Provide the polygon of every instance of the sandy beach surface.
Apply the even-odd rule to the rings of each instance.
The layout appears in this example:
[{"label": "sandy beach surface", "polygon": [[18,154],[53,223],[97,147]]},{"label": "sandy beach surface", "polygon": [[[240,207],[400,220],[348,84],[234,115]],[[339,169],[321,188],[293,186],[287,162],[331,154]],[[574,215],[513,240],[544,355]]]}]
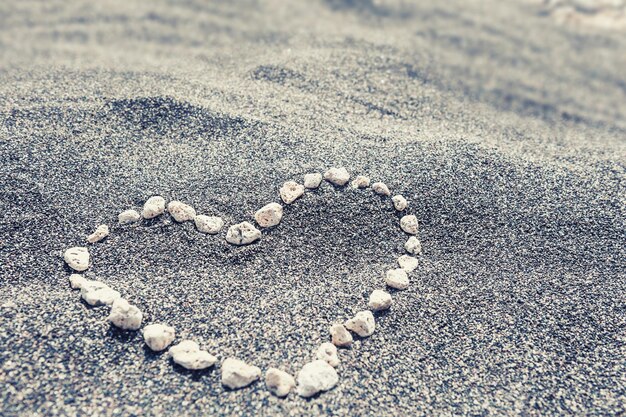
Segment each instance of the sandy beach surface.
[{"label": "sandy beach surface", "polygon": [[[123,1],[8,1],[0,3],[0,384],[0,416],[97,415],[373,415],[620,415],[626,412],[626,70],[626,31],[558,22],[539,1],[452,0],[429,5],[402,1]],[[233,248],[223,237],[199,234],[191,223],[175,224],[168,215],[129,226],[117,225],[117,214],[157,194],[191,203],[200,214],[220,215],[228,225],[252,218],[257,208],[278,200],[281,183],[334,166],[345,166],[353,175],[364,174],[406,196],[419,222],[423,253],[408,290],[395,293],[391,311],[377,315],[376,333],[341,351],[340,383],[331,391],[310,399],[273,397],[262,381],[235,392],[221,386],[219,368],[193,373],[146,348],[139,333],[119,331],[106,322],[107,308],[89,308],[69,285],[63,250],[83,243],[98,224],[109,224],[112,236],[90,247],[93,264],[85,276],[105,281],[143,310],[145,322],[167,322],[221,359],[234,355],[265,370],[272,365],[296,374],[328,336],[329,325],[367,307],[368,293],[383,286],[384,271],[395,266],[406,239],[390,201],[365,190],[336,188],[327,183],[285,208],[284,220],[254,245]]]}]

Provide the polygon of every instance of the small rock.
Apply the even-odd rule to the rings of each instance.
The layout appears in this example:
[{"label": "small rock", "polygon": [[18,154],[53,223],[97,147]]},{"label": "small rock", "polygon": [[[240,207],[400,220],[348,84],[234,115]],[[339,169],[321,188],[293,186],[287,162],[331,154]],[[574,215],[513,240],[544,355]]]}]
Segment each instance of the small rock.
[{"label": "small rock", "polygon": [[354,318],[350,319],[345,322],[345,327],[349,330],[354,332],[361,337],[367,337],[371,336],[374,332],[375,328],[375,320],[373,315],[371,311],[361,311],[356,314]]},{"label": "small rock", "polygon": [[405,270],[401,268],[397,268],[399,269],[394,269],[387,271],[386,275],[385,282],[389,287],[394,288],[400,290],[404,290],[408,288],[409,282],[408,276]]},{"label": "small rock", "polygon": [[418,264],[418,259],[414,257],[407,255],[403,255],[398,258],[398,263],[401,268],[408,272],[412,272],[413,271],[417,268]]},{"label": "small rock", "polygon": [[99,225],[93,233],[87,237],[87,241],[90,243],[95,243],[103,239],[109,235],[109,228],[108,226],[103,224],[104,225]]},{"label": "small rock", "polygon": [[394,207],[397,211],[401,211],[405,210],[408,206],[408,201],[401,195],[397,195],[393,197],[392,196],[392,200]]},{"label": "small rock", "polygon": [[168,347],[172,343],[175,338],[175,328],[162,324],[149,324],[143,330],[143,337],[146,344],[152,351],[161,351]]},{"label": "small rock", "polygon": [[304,186],[293,181],[288,181],[283,184],[279,191],[281,198],[286,204],[290,204],[300,197],[304,194]]},{"label": "small rock", "polygon": [[98,281],[87,281],[82,284],[81,289],[81,296],[85,302],[92,306],[110,305],[121,296],[119,292],[112,289],[107,285]]},{"label": "small rock", "polygon": [[238,224],[231,226],[228,230],[226,237],[226,241],[232,244],[237,245],[246,245],[252,243],[257,240],[261,238],[261,232],[257,229],[250,223],[245,221]]},{"label": "small rock", "polygon": [[265,381],[268,388],[273,394],[279,397],[284,397],[288,395],[292,388],[296,386],[295,379],[291,375],[283,371],[276,368],[269,368],[266,373]]},{"label": "small rock", "polygon": [[381,311],[389,309],[393,303],[392,298],[390,294],[382,290],[374,290],[370,295],[368,304],[369,308],[375,311]]},{"label": "small rock", "polygon": [[370,181],[369,177],[368,177],[360,175],[353,180],[351,184],[353,188],[358,189],[356,188],[361,189],[369,187],[370,183]]},{"label": "small rock", "polygon": [[304,186],[308,189],[313,189],[318,188],[321,183],[322,179],[322,175],[319,173],[312,173],[304,175]]},{"label": "small rock", "polygon": [[298,374],[297,379],[298,386],[297,389],[298,394],[303,397],[310,397],[320,392],[330,390],[337,384],[339,379],[336,370],[324,360],[315,360],[315,361],[305,364]]},{"label": "small rock", "polygon": [[2,308],[11,309],[17,308],[17,304],[14,301],[10,300],[2,304]]},{"label": "small rock", "polygon": [[179,201],[171,201],[167,206],[167,211],[171,214],[175,221],[180,222],[191,221],[196,217],[196,213],[195,209],[191,206],[187,204],[183,203]]},{"label": "small rock", "polygon": [[341,363],[338,356],[337,347],[333,344],[329,342],[325,342],[320,345],[316,352],[316,359],[325,361],[333,367],[336,367]]},{"label": "small rock", "polygon": [[269,203],[258,210],[255,214],[255,219],[259,226],[264,227],[270,227],[275,226],[279,224],[283,216],[283,208],[280,204],[276,203]]},{"label": "small rock", "polygon": [[141,326],[143,315],[141,311],[136,306],[129,304],[124,298],[117,298],[112,304],[110,313],[107,320],[117,327],[126,330],[138,330]]},{"label": "small rock", "polygon": [[165,212],[165,199],[160,196],[152,196],[145,202],[141,214],[144,219],[151,219],[160,215]]},{"label": "small rock", "polygon": [[324,173],[324,179],[333,184],[339,186],[344,186],[349,180],[350,176],[348,172],[345,168],[341,167],[342,168],[331,168]]},{"label": "small rock", "polygon": [[405,250],[409,253],[414,255],[418,255],[422,252],[422,248],[421,243],[416,236],[411,236],[404,245]]},{"label": "small rock", "polygon": [[76,274],[71,274],[69,278],[70,284],[72,289],[80,289],[87,283],[91,281],[86,279],[81,275],[77,274]]},{"label": "small rock", "polygon": [[219,233],[223,226],[225,222],[219,217],[215,216],[197,215],[194,219],[195,225],[198,231],[202,233],[213,234]]},{"label": "small rock", "polygon": [[244,387],[259,379],[261,375],[261,371],[259,367],[249,365],[242,361],[234,358],[227,358],[222,364],[221,383],[231,389],[236,389]]},{"label": "small rock", "polygon": [[127,224],[134,223],[140,220],[141,217],[137,211],[132,209],[131,209],[121,212],[118,216],[118,222],[121,224]]},{"label": "small rock", "polygon": [[390,191],[386,184],[385,184],[381,182],[377,182],[373,184],[372,183],[372,188],[375,193],[381,195],[386,196],[390,196]]},{"label": "small rock", "polygon": [[412,235],[416,235],[418,232],[418,223],[417,219],[415,215],[406,215],[401,218],[400,222],[400,226],[403,231],[407,233]]},{"label": "small rock", "polygon": [[87,247],[74,247],[67,249],[64,253],[64,259],[67,264],[73,269],[80,272],[87,270],[89,265],[90,256]]},{"label": "small rock", "polygon": [[353,343],[353,338],[351,334],[347,330],[343,324],[339,323],[334,323],[330,328],[331,340],[334,345],[340,347],[348,347]]},{"label": "small rock", "polygon": [[177,345],[170,347],[168,353],[175,363],[189,370],[199,370],[208,368],[212,366],[217,362],[217,358],[204,350],[200,350],[199,346],[196,342],[189,340],[183,340]]}]

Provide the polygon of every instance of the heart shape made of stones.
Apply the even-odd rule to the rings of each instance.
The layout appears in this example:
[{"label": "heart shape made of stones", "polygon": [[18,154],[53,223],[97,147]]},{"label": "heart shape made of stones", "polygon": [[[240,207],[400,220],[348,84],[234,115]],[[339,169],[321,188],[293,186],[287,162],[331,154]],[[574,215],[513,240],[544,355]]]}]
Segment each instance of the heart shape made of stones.
[{"label": "heart shape made of stones", "polygon": [[[266,369],[265,380],[267,388],[276,396],[286,397],[295,386],[300,397],[309,397],[331,389],[339,382],[339,376],[335,368],[340,364],[337,347],[350,347],[354,341],[352,333],[364,338],[371,336],[376,328],[373,312],[387,310],[393,305],[392,295],[381,289],[374,289],[370,295],[367,310],[359,311],[353,318],[332,324],[329,329],[330,342],[322,343],[316,351],[314,360],[304,365],[295,378],[283,370],[272,368]],[[176,338],[176,328],[164,323],[151,323],[142,328],[143,314],[138,307],[131,304],[118,292],[103,282],[87,279],[82,275],[75,273],[69,276],[71,288],[80,290],[82,299],[91,306],[110,306],[108,321],[118,328],[129,331],[141,331],[146,345],[155,352],[161,352],[168,348],[168,356],[177,364],[189,370],[199,370],[214,367],[219,360],[193,340],[183,340],[170,347]],[[118,214],[118,223],[125,225],[137,222],[141,219],[152,219],[168,212],[177,223],[193,221],[198,232],[213,235],[220,233],[225,222],[217,216],[198,215],[193,207],[180,201],[172,201],[167,204],[162,196],[152,196],[144,203],[141,213],[131,208]],[[415,256],[421,254],[421,244],[418,238],[418,222],[415,215],[405,214],[399,221],[400,229],[410,236],[403,246],[407,253],[397,259],[399,267],[386,271],[385,285],[396,290],[406,290],[409,286],[409,274],[417,268],[419,262]],[[288,180],[278,191],[283,204],[292,204],[308,190],[317,189],[324,179],[338,188],[346,186],[350,180],[350,175],[345,168],[330,168],[324,174],[312,173],[304,175],[303,184]],[[230,357],[221,362],[221,383],[232,390],[245,387],[262,377],[261,369],[235,358]],[[228,227],[225,240],[235,246],[250,245],[262,239],[263,233],[250,222],[245,221]],[[409,202],[400,194],[392,197],[388,187],[382,181],[371,184],[368,177],[359,174],[350,184],[355,189],[371,188],[375,194],[389,198],[397,212],[406,212]],[[254,220],[261,229],[277,226],[283,218],[283,206],[273,201],[256,211]],[[70,268],[77,272],[84,272],[90,267],[91,260],[88,248],[77,245],[64,251],[64,260]],[[108,225],[101,225],[86,239],[89,244],[95,244],[105,239],[110,233]]]}]

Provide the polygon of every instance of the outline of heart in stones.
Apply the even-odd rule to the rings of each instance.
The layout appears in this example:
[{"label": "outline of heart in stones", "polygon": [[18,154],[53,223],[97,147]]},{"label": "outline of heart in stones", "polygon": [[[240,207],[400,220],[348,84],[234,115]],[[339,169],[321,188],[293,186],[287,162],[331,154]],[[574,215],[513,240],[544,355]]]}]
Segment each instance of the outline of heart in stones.
[{"label": "outline of heart in stones", "polygon": [[[119,293],[100,281],[87,280],[81,275],[74,273],[70,277],[71,288],[81,290],[81,297],[92,306],[111,305],[111,314],[108,318],[111,324],[124,330],[138,331],[142,326],[143,316],[138,308],[127,303]],[[168,355],[176,363],[190,370],[206,369],[215,366],[217,358],[200,349],[198,343],[188,340],[184,340],[168,349]],[[154,323],[144,327],[142,333],[147,345],[155,352],[162,352],[172,344],[176,336],[174,328],[158,323]],[[408,273],[413,271],[417,266],[417,259],[407,255],[401,255],[398,261],[401,267],[387,271],[386,286],[400,290],[408,289]],[[284,372],[270,367],[266,373],[266,382],[272,393],[285,398],[296,385],[295,379]],[[305,175],[305,185],[307,176],[314,175],[317,179],[305,188],[309,190],[318,189],[323,179],[341,189],[351,180],[346,168],[330,168],[323,176],[318,173]],[[418,229],[417,220],[414,215],[404,215],[400,220],[400,229],[411,236],[404,246],[408,255],[421,255],[421,244],[416,236]],[[234,358],[227,358],[222,365],[229,360],[241,368],[234,373],[245,380],[238,385],[232,386],[224,380],[224,366],[222,366],[222,384],[232,389],[242,388],[259,379],[261,375],[260,368],[246,364]],[[69,267],[77,272],[84,272],[90,267],[88,249],[83,247],[72,247],[65,251],[64,258]],[[286,204],[291,204],[304,194],[305,187],[290,180],[280,190],[281,199]],[[164,326],[171,329],[161,344],[151,342],[146,335],[146,329],[152,326]],[[371,317],[371,329],[359,328],[357,323],[342,325],[344,331],[347,328],[362,337],[370,337],[375,327],[373,315],[370,310],[358,312]],[[316,393],[330,390],[338,383],[338,376],[334,368],[339,362],[337,357],[336,364],[321,371],[327,379],[332,381],[319,389]],[[282,375],[288,387],[279,393],[276,386],[270,387],[267,373],[271,371]],[[71,250],[76,255],[76,249],[84,250],[87,255],[86,265],[71,266]],[[102,225],[88,239],[89,243],[95,243],[109,236],[108,226]],[[400,194],[391,198],[396,211],[402,214],[407,208],[409,203]],[[358,175],[351,185],[356,189],[370,188],[369,178]],[[384,183],[374,183],[371,187],[376,194],[386,197],[392,195]],[[228,242],[234,245],[246,245],[261,239],[261,232],[249,223],[243,222],[229,227],[229,235],[233,228],[247,223],[258,233],[258,237],[247,243],[234,243],[227,238]],[[386,293],[388,305],[372,307],[371,295],[368,305],[374,311],[388,310],[391,306],[391,296]],[[406,279],[399,287],[389,275],[393,271]],[[346,331],[349,336],[349,342],[332,339],[333,344],[342,347],[349,346],[352,342],[352,335]],[[289,188],[298,190],[295,199],[282,189],[289,184]],[[194,214],[183,220],[174,219],[178,222],[194,220],[196,215],[192,207],[176,202],[190,209]],[[318,348],[317,362],[330,362],[326,354],[322,360],[319,352],[328,342]],[[149,218],[154,218],[168,211],[172,215],[169,202],[167,211],[163,200],[163,206],[159,213]],[[188,356],[177,361],[176,348]],[[280,217],[274,226],[282,220],[282,206],[276,203],[269,203],[280,207]],[[402,265],[401,258],[406,258],[410,264]],[[223,221],[218,230],[211,234],[218,234],[224,226]],[[137,217],[132,223],[139,221],[142,217]],[[336,354],[335,346],[326,346],[332,348]],[[300,396],[309,397],[303,394],[299,392]],[[271,226],[258,225],[263,228]]]}]

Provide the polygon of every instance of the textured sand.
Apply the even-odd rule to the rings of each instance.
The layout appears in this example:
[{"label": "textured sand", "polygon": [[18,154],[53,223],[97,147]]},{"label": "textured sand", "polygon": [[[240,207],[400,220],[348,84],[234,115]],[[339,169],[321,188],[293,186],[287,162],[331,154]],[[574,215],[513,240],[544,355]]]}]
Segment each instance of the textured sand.
[{"label": "textured sand", "polygon": [[[125,2],[1,2],[0,20],[0,306],[11,299],[18,307],[0,309],[0,412],[1,416],[70,415],[512,415],[620,414],[626,412],[626,312],[625,227],[626,43],[622,33],[556,24],[539,5],[527,3],[454,0],[433,7],[397,1],[255,2]],[[366,307],[368,292],[381,286],[384,270],[393,266],[405,240],[391,202],[364,190],[336,189],[326,183],[285,209],[284,221],[251,247],[233,248],[220,237],[197,234],[192,224],[177,225],[166,216],[131,227],[116,226],[116,215],[155,194],[191,203],[200,214],[222,215],[228,224],[252,219],[256,209],[277,199],[280,184],[309,172],[343,164],[352,174],[366,174],[405,195],[421,223],[423,254],[409,290],[398,294],[391,312],[378,315],[379,331],[350,350],[341,350],[340,383],[333,391],[311,399],[273,397],[261,382],[241,391],[228,391],[219,384],[219,370],[188,372],[146,349],[137,334],[116,331],[105,322],[107,309],[88,308],[69,287],[62,251],[83,241],[101,222],[111,225],[111,236],[91,248],[94,264],[87,275],[105,280],[145,312],[147,322],[166,321],[222,359],[232,354],[264,369],[274,365],[295,374],[327,336],[328,325]]]}]

